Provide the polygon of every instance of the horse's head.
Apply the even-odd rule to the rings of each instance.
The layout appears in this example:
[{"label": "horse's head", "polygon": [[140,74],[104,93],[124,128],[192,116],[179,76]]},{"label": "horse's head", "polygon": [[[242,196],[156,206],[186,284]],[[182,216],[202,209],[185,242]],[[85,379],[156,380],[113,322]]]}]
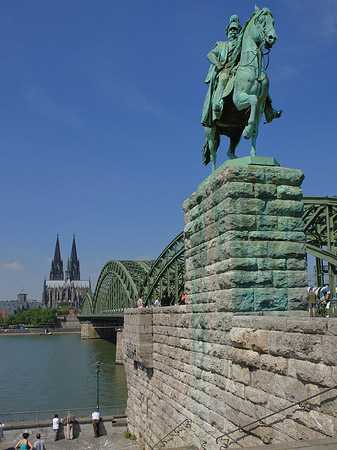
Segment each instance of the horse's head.
[{"label": "horse's head", "polygon": [[265,48],[269,49],[273,46],[276,41],[277,37],[274,27],[274,20],[271,12],[268,8],[264,8],[260,10],[256,7],[254,22],[256,29],[256,42],[262,43],[265,47]]}]

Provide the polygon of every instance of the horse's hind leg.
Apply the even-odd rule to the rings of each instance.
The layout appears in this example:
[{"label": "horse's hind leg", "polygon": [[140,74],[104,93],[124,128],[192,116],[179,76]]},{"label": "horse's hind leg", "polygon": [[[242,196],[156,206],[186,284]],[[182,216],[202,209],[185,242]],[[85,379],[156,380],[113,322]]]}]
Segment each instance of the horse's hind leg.
[{"label": "horse's hind leg", "polygon": [[233,101],[238,110],[241,111],[249,107],[250,107],[250,115],[248,121],[248,123],[244,129],[243,133],[244,139],[249,139],[253,131],[256,115],[256,109],[258,101],[256,95],[251,95],[244,93],[240,93],[238,96],[234,91]]},{"label": "horse's hind leg", "polygon": [[227,151],[227,155],[230,159],[234,159],[238,157],[235,154],[235,150],[239,142],[241,137],[241,132],[240,134],[236,136],[232,136],[230,139],[230,144],[228,152]]},{"label": "horse's hind leg", "polygon": [[216,161],[217,157],[216,153],[217,149],[219,146],[219,139],[217,136],[215,127],[213,128],[205,127],[205,132],[206,138],[208,142],[208,147],[210,154],[210,159],[212,167],[212,171],[214,172],[216,168]]}]

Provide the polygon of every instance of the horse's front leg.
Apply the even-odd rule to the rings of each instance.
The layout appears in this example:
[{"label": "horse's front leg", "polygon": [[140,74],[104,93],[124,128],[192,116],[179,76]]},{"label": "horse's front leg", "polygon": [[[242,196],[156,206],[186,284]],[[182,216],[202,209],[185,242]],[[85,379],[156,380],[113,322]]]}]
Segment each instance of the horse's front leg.
[{"label": "horse's front leg", "polygon": [[251,136],[251,148],[250,155],[252,156],[256,156],[256,142],[258,134],[259,126],[260,121],[263,113],[263,108],[262,110],[261,104],[259,108],[257,108],[257,110],[253,130]]},{"label": "horse's front leg", "polygon": [[241,111],[249,107],[250,107],[250,115],[248,121],[248,123],[244,129],[243,133],[244,139],[249,139],[252,133],[255,121],[256,113],[256,108],[258,101],[256,95],[241,92],[240,94],[233,96],[233,101],[237,109]]}]

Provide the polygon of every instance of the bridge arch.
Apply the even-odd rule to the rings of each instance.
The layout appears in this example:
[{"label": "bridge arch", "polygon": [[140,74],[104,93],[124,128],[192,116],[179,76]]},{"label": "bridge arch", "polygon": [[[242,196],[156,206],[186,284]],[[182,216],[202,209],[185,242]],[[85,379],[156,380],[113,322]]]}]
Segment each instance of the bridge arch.
[{"label": "bridge arch", "polygon": [[142,281],[150,270],[151,265],[151,261],[121,261],[113,260],[106,263],[99,276],[92,300],[92,314],[98,315],[107,314],[114,314],[123,313],[124,309],[133,306],[134,302],[137,298],[140,285]]}]

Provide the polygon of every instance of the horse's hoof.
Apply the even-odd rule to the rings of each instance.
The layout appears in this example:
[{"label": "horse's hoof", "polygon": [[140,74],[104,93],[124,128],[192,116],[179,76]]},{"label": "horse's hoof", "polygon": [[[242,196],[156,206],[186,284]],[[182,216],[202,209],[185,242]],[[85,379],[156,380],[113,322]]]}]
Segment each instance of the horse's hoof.
[{"label": "horse's hoof", "polygon": [[234,152],[233,154],[230,150],[229,152],[228,150],[227,155],[230,159],[236,159],[237,157]]},{"label": "horse's hoof", "polygon": [[256,156],[256,152],[255,149],[251,149],[250,154],[250,156]]},{"label": "horse's hoof", "polygon": [[246,126],[243,132],[243,137],[248,140],[249,139],[250,139],[252,132],[252,128],[249,124],[248,126]]}]

